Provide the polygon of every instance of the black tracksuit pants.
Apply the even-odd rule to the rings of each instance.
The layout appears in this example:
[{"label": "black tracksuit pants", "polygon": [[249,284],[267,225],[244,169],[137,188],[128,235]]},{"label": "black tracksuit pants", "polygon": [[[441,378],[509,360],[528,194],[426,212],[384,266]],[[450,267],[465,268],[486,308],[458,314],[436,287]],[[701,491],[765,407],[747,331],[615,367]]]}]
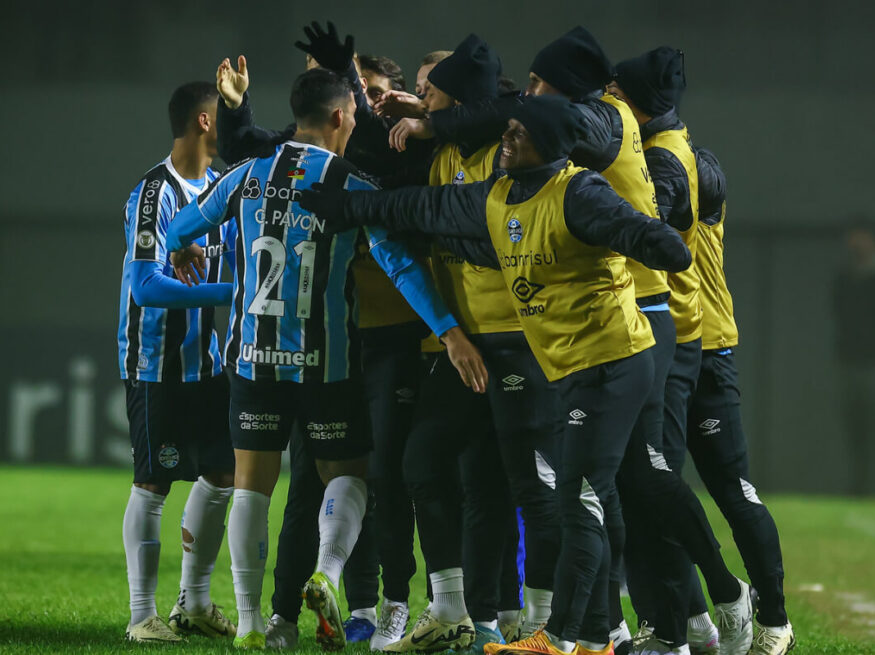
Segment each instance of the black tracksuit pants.
[{"label": "black tracksuit pants", "polygon": [[781,626],[788,622],[784,606],[782,554],[777,528],[766,506],[762,503],[749,479],[747,446],[741,420],[738,374],[733,353],[728,350],[703,350],[701,369],[695,394],[692,399],[688,417],[687,446],[701,478],[729,524],[752,584],[758,593],[758,619],[762,625]]},{"label": "black tracksuit pants", "polygon": [[[421,400],[404,459],[404,476],[414,501],[421,545],[429,572],[463,566],[466,580],[466,602],[473,621],[493,621],[499,604],[499,582],[505,557],[496,557],[496,553],[506,552],[507,538],[512,536],[510,521],[514,519],[516,503],[520,503],[526,522],[526,584],[551,588],[558,542],[558,519],[554,493],[555,437],[552,421],[553,412],[541,409],[554,403],[553,396],[521,332],[474,336],[473,340],[482,352],[490,378],[487,393],[481,396],[464,387],[445,352],[438,354],[431,370],[423,382]],[[462,485],[453,487],[454,476],[447,472],[458,466]],[[464,498],[465,536],[463,541],[462,499]]]},{"label": "black tracksuit pants", "polygon": [[604,503],[613,491],[618,474],[622,481],[624,503],[638,505],[640,514],[648,517],[650,534],[661,534],[683,546],[703,570],[713,595],[719,602],[731,600],[737,592],[737,582],[726,568],[700,503],[687,484],[666,466],[660,453],[646,442],[647,427],[653,417],[645,411],[654,375],[652,348],[633,356],[574,373],[558,382],[566,428],[562,445],[557,487],[562,517],[562,550],[557,564],[552,613],[546,629],[566,640],[582,639],[592,642],[606,642],[609,636],[608,585],[610,554],[604,516]]}]

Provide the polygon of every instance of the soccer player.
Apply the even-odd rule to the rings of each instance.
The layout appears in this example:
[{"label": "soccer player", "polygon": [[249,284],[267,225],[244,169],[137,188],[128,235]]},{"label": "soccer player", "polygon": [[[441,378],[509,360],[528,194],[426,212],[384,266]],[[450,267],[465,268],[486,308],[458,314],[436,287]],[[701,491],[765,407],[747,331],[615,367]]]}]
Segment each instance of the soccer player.
[{"label": "soccer player", "polygon": [[[259,605],[267,546],[267,511],[292,422],[299,421],[326,489],[319,515],[320,542],[317,570],[302,590],[308,605],[318,616],[317,641],[330,650],[345,645],[336,591],[344,564],[357,538],[366,502],[367,455],[371,447],[367,411],[361,379],[350,267],[360,230],[327,234],[324,219],[303,211],[298,202],[301,193],[318,181],[337,194],[343,189],[371,190],[375,187],[357,175],[354,167],[340,158],[355,124],[355,101],[350,83],[334,73],[317,68],[298,77],[292,89],[291,106],[299,125],[294,140],[277,145],[274,156],[244,161],[228,171],[175,221],[168,236],[168,247],[182,249],[195,237],[232,218],[239,224],[238,257],[230,329],[225,351],[225,365],[231,372],[231,429],[236,459],[234,503],[229,518],[229,540],[239,616],[237,646],[245,648],[264,648],[264,625]],[[445,344],[462,379],[480,393],[485,390],[487,377],[481,358],[437,296],[425,270],[382,231],[367,230],[371,251],[410,303]]]},{"label": "soccer player", "polygon": [[[562,548],[557,562],[551,615],[543,632],[506,646],[486,645],[486,653],[611,653],[607,604],[607,578],[610,559],[604,520],[604,500],[612,491],[620,462],[639,483],[638,493],[666,528],[666,533],[684,545],[701,569],[717,606],[747,603],[746,586],[727,570],[698,499],[678,475],[664,466],[654,466],[642,435],[631,430],[652,382],[653,366],[649,350],[654,342],[649,325],[635,303],[633,281],[625,266],[624,253],[655,269],[683,270],[691,264],[690,252],[673,229],[638,212],[621,199],[599,174],[568,165],[567,156],[584,128],[580,114],[564,97],[534,97],[517,106],[502,141],[501,164],[509,175],[474,184],[397,190],[373,194],[327,194],[315,189],[302,193],[302,206],[333,220],[335,230],[359,222],[385,223],[395,229],[415,229],[456,238],[453,246],[471,262],[499,267],[519,309],[524,334],[546,377],[555,384],[561,398],[556,417],[565,423],[560,462],[555,478],[562,519]],[[733,626],[726,625],[726,636],[734,639]]]},{"label": "soccer player", "polygon": [[752,583],[758,594],[756,635],[750,655],[785,655],[796,643],[784,606],[782,555],[777,527],[769,511],[750,482],[746,441],[742,427],[737,372],[733,350],[738,343],[738,333],[734,318],[732,301],[723,268],[723,239],[726,211],[726,180],[717,158],[705,148],[695,147],[698,177],[699,221],[697,236],[696,265],[701,284],[700,295],[703,307],[703,356],[697,386],[690,405],[687,433],[687,445],[700,476],[728,522]]},{"label": "soccer player", "polygon": [[[686,451],[686,430],[689,405],[699,374],[702,349],[702,308],[696,262],[698,219],[698,174],[687,128],[679,119],[676,107],[686,86],[682,52],[664,46],[617,64],[615,80],[608,89],[627,102],[641,127],[645,159],[654,184],[662,218],[680,233],[694,256],[694,265],[686,271],[669,275],[668,281],[671,288],[670,308],[677,332],[677,345],[666,383],[663,422],[663,453],[668,466],[677,471],[682,470]],[[720,644],[721,653],[745,653],[751,632],[751,614],[745,606],[743,616],[733,617],[717,615],[717,628],[712,624],[698,577],[693,567],[689,567],[688,580],[671,582],[667,588],[677,591],[676,598],[689,598],[687,637],[691,645],[714,649],[721,621],[743,622],[738,644]],[[679,612],[661,612],[667,605],[657,590],[654,575],[669,576],[664,567],[647,564],[647,544],[639,538],[646,530],[629,519],[629,531],[638,537],[627,551],[630,588],[639,618],[663,630],[669,620],[680,621]],[[676,558],[685,557],[680,549],[675,549]]]},{"label": "soccer player", "polygon": [[[371,566],[360,553],[369,523],[367,517],[358,543],[345,570],[345,586],[351,614],[344,627],[349,641],[370,639],[372,648],[379,650],[402,637],[408,620],[409,581],[415,571],[413,548],[414,523],[413,506],[403,482],[401,462],[418,395],[420,379],[420,342],[424,325],[373,258],[365,244],[360,244],[353,266],[358,299],[363,371],[374,440],[369,482],[376,497],[377,548],[382,569],[384,603],[376,619],[367,572],[358,569]],[[274,614],[267,629],[267,644],[293,646],[297,639],[296,619],[300,606],[300,590],[313,568],[298,582],[308,559],[302,544],[309,543],[308,509],[291,506],[292,501],[308,505],[313,490],[306,487],[311,474],[309,464],[293,461],[293,471],[275,571]],[[223,157],[254,155],[294,135],[294,123],[280,133],[254,126],[247,92],[248,72],[245,59],[241,55],[235,72],[227,59],[220,64],[216,79],[225,102],[219,103],[219,150]],[[379,149],[370,152],[369,134],[361,135],[363,125],[357,121],[345,156],[368,172],[377,173],[382,184],[395,184],[392,161],[402,162],[401,170],[413,168],[403,162],[417,155],[413,149],[402,155],[386,148],[387,126],[371,115],[367,107],[357,106],[356,114],[371,131],[379,127]],[[327,62],[342,59],[333,52],[344,47],[328,33],[318,36],[312,31],[310,44],[301,44]],[[381,152],[390,156],[385,164]],[[378,579],[373,576],[374,595]],[[364,145],[351,147],[363,139]]]},{"label": "soccer player", "polygon": [[[125,384],[134,466],[134,481],[124,518],[123,531],[130,595],[131,620],[125,636],[137,642],[180,641],[179,633],[194,631],[213,636],[234,636],[235,628],[210,600],[210,576],[223,538],[225,513],[233,488],[234,459],[227,424],[228,386],[223,375],[212,307],[230,303],[232,285],[219,282],[223,258],[234,259],[228,244],[234,241],[233,227],[224,226],[211,229],[190,248],[189,257],[202,274],[203,284],[193,272],[194,286],[174,279],[166,242],[166,234],[177,212],[195,198],[218,174],[208,166],[216,154],[216,89],[211,83],[192,82],[175,89],[168,106],[174,145],[168,158],[148,171],[131,194],[125,209],[126,251],[120,299],[120,315],[118,335],[120,372]],[[160,528],[162,509],[173,480],[194,480],[182,518],[182,573],[179,598],[167,625],[157,614],[155,598],[160,550]]]}]

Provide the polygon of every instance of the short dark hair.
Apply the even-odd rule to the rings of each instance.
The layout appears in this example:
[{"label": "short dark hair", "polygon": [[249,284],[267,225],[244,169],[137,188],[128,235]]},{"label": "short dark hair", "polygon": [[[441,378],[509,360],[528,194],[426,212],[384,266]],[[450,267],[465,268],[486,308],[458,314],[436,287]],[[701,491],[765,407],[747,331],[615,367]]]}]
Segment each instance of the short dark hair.
[{"label": "short dark hair", "polygon": [[300,124],[313,125],[324,124],[328,119],[341,100],[346,100],[353,90],[349,81],[343,77],[329,70],[321,68],[314,68],[298,76],[293,84],[290,97],[290,105],[296,121]]},{"label": "short dark hair", "polygon": [[387,77],[390,81],[393,90],[406,91],[406,84],[402,69],[395,61],[390,58],[384,56],[364,55],[359,55],[359,65],[362,70],[368,70],[379,75]]},{"label": "short dark hair", "polygon": [[174,139],[183,137],[191,124],[193,118],[205,103],[217,101],[219,95],[215,83],[200,81],[185,83],[173,92],[168,106],[168,110],[172,134]]}]

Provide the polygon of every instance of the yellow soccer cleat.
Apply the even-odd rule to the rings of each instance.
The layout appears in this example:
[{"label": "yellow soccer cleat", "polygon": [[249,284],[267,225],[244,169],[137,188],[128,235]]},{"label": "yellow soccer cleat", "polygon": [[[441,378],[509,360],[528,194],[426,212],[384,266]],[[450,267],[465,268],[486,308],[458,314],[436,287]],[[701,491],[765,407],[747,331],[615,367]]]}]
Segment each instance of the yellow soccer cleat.
[{"label": "yellow soccer cleat", "polygon": [[201,634],[212,638],[236,636],[236,627],[221,611],[219,607],[212,603],[208,609],[198,613],[191,613],[177,604],[172,608],[168,621],[169,627],[175,633],[180,635],[188,633]]},{"label": "yellow soccer cleat", "polygon": [[305,584],[302,594],[308,608],[316,614],[317,621],[316,640],[324,650],[334,651],[343,649],[346,643],[346,639],[339,607],[339,595],[337,590],[324,573],[316,572]]},{"label": "yellow soccer cleat", "polygon": [[[542,629],[530,637],[504,645],[496,643],[486,644],[483,648],[485,655],[570,655],[566,652],[555,647]],[[614,652],[610,644],[608,651],[584,651],[576,646],[572,653],[577,654],[583,652],[589,653],[596,652],[610,654]]]},{"label": "yellow soccer cleat", "polygon": [[234,649],[249,650],[264,650],[266,646],[266,637],[264,633],[256,631],[252,631],[244,635],[235,637],[233,643]]}]

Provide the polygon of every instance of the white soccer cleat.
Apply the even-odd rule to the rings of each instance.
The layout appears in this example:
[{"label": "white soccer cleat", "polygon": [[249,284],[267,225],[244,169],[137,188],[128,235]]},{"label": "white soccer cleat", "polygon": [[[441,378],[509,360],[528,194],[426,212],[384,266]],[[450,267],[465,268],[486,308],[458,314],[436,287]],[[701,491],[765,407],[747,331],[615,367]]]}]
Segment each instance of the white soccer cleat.
[{"label": "white soccer cleat", "polygon": [[719,643],[717,653],[721,655],[747,655],[751,647],[753,636],[752,624],[753,620],[749,585],[740,579],[741,592],[739,598],[735,602],[714,604],[714,616],[719,635]]},{"label": "white soccer cleat", "polygon": [[633,644],[631,633],[625,620],[623,620],[618,627],[612,630],[611,631],[609,636],[614,646],[614,650],[616,655],[629,653]]},{"label": "white soccer cleat", "polygon": [[687,625],[687,641],[692,655],[717,655],[719,647],[719,633],[716,626],[710,620],[707,626],[703,627],[697,627],[691,619]]},{"label": "white soccer cleat", "polygon": [[297,623],[287,621],[278,614],[274,614],[270,619],[266,628],[265,634],[266,640],[266,647],[273,649],[295,649],[298,643],[299,632]]},{"label": "white soccer cleat", "polygon": [[750,655],[785,655],[796,645],[795,636],[791,624],[787,623],[785,626],[777,627],[772,627],[757,625],[757,629],[753,644],[749,652]]},{"label": "white soccer cleat", "polygon": [[134,625],[128,625],[126,632],[126,640],[142,643],[165,642],[180,642],[184,641],[181,637],[174,633],[166,623],[158,616],[154,615]]},{"label": "white soccer cleat", "polygon": [[199,613],[189,612],[178,604],[174,606],[169,615],[168,624],[173,632],[180,635],[195,633],[204,635],[211,638],[236,636],[236,627],[221,611],[215,604],[211,603],[207,609]]},{"label": "white soccer cleat", "polygon": [[384,652],[437,652],[450,649],[455,650],[462,650],[471,646],[475,638],[475,629],[472,621],[467,615],[458,622],[442,622],[431,615],[429,611],[425,610],[418,619],[412,631],[400,640],[388,645],[384,648]]},{"label": "white soccer cleat", "polygon": [[638,642],[630,651],[630,655],[690,655],[690,647],[686,644],[681,646],[673,647],[652,635],[647,638]]},{"label": "white soccer cleat", "polygon": [[406,628],[409,618],[409,610],[407,604],[394,603],[384,600],[378,620],[376,629],[370,640],[370,651],[382,651],[390,644],[400,641],[405,635]]}]

